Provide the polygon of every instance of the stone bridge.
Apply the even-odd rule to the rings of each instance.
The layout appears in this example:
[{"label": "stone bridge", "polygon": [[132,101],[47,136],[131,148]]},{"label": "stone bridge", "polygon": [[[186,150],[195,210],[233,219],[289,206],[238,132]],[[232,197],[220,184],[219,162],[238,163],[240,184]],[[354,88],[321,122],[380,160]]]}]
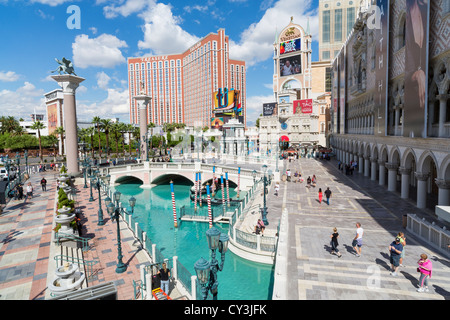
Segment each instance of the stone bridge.
[{"label": "stone bridge", "polygon": [[[142,182],[142,188],[150,188],[156,185],[168,183],[172,180],[180,179],[189,180],[192,185],[194,185],[196,172],[201,172],[202,186],[209,182],[210,184],[213,177],[213,171],[214,165],[201,163],[162,163],[145,162],[137,164],[109,167],[103,169],[103,174],[110,174],[111,178],[111,184],[118,184],[132,180],[138,180]],[[220,179],[222,173],[225,181],[225,174],[227,171],[230,187],[235,187],[238,183],[238,168],[234,167],[229,167],[222,165],[215,165],[215,176]],[[239,185],[241,190],[245,190],[253,185],[253,170],[241,168]]]}]

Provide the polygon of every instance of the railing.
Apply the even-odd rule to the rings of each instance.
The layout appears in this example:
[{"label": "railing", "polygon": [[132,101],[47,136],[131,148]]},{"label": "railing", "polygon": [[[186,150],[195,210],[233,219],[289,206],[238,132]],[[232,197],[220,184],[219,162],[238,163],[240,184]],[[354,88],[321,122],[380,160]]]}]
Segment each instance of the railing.
[{"label": "railing", "polygon": [[57,244],[59,245],[60,243],[60,239],[72,240],[78,242],[80,242],[82,246],[82,250],[85,252],[89,250],[89,245],[88,241],[91,239],[85,238],[71,234],[68,234],[59,232],[55,232],[55,236]]},{"label": "railing", "polygon": [[70,256],[62,255],[58,255],[53,258],[55,259],[57,268],[58,266],[63,266],[63,262],[69,262],[74,264],[83,265],[86,271],[86,278],[89,279],[93,274],[93,266],[100,262],[98,261],[100,260],[94,260],[86,261],[86,260]]},{"label": "railing", "polygon": [[[128,213],[126,209],[120,210],[121,216],[134,236],[142,245],[143,250],[148,254],[152,261],[153,265],[165,262],[168,264],[168,268],[176,271],[172,273],[176,283],[179,280],[180,285],[190,298],[196,297],[199,285],[196,276],[192,276],[190,272],[178,261],[177,257],[173,257],[172,260],[167,259],[150,239],[147,235],[147,233],[142,230],[138,223],[132,215]],[[147,266],[141,266],[141,279],[133,282],[133,284],[135,299],[139,298],[144,299],[151,296],[151,285],[147,282],[150,281],[149,276],[151,273]],[[103,191],[112,198],[112,192],[109,187],[105,185],[103,181],[100,181]],[[194,277],[195,288],[193,288],[192,282]]]},{"label": "railing", "polygon": [[407,214],[407,230],[418,236],[424,240],[436,249],[449,257],[450,257],[450,250],[447,245],[450,244],[450,232],[444,227],[442,228],[438,226],[433,222],[431,223],[427,221],[423,218],[421,219],[414,214]]}]

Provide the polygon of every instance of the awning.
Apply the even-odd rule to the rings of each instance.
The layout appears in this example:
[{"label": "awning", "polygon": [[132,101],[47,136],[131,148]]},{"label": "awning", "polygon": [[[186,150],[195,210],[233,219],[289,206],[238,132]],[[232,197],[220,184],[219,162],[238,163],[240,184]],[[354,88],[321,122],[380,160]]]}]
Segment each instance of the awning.
[{"label": "awning", "polygon": [[289,138],[286,136],[284,135],[280,137],[279,141],[284,141],[282,142],[286,141],[289,141]]}]

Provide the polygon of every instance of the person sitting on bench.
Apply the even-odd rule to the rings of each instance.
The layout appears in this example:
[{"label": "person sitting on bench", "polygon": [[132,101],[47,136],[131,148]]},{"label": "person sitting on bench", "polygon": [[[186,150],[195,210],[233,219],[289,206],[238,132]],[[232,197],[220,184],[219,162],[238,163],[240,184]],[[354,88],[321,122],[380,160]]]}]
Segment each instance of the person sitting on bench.
[{"label": "person sitting on bench", "polygon": [[255,227],[255,233],[257,234],[261,234],[259,233],[263,234],[264,232],[265,226],[262,220],[260,219],[258,219],[257,225]]}]

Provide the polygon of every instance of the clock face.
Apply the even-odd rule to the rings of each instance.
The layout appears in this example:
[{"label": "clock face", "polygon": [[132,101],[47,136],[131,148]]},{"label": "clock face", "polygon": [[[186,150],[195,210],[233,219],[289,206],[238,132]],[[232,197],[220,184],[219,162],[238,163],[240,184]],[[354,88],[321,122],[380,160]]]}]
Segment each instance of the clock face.
[{"label": "clock face", "polygon": [[288,129],[287,128],[287,124],[286,123],[282,123],[281,125],[281,129],[284,130]]}]

